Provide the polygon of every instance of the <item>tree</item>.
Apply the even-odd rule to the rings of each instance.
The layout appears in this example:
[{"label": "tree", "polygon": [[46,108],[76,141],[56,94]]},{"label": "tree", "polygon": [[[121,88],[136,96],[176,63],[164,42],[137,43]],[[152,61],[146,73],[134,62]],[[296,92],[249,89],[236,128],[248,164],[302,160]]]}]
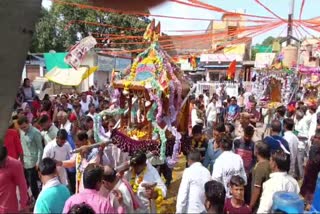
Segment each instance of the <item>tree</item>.
[{"label": "tree", "polygon": [[[92,33],[93,36],[97,38],[98,47],[106,47],[111,46],[107,44],[109,34],[113,34],[120,35],[120,34],[136,36],[143,36],[144,31],[140,29],[145,29],[149,21],[146,17],[138,17],[119,14],[107,13],[86,9],[82,9],[53,2],[52,7],[48,10],[42,8],[40,21],[37,23],[34,37],[32,43],[31,52],[47,52],[54,49],[56,52],[65,51],[78,41]],[[142,41],[137,39],[133,40],[118,39],[113,41],[113,47],[128,49],[130,50],[142,48],[143,46],[139,44],[121,44],[117,45],[117,43],[140,42]],[[76,21],[81,21],[112,25],[124,28],[124,29],[89,24],[78,22]],[[86,0],[67,0],[70,2],[83,4]],[[125,30],[125,28],[134,28],[138,30]]]},{"label": "tree", "polygon": [[264,40],[262,43],[262,46],[271,46],[273,42],[275,39],[274,37],[270,36],[265,39]]},{"label": "tree", "polygon": [[287,38],[285,37],[276,37],[271,36],[267,37],[262,43],[262,46],[272,46],[274,41],[277,40],[282,41]]}]

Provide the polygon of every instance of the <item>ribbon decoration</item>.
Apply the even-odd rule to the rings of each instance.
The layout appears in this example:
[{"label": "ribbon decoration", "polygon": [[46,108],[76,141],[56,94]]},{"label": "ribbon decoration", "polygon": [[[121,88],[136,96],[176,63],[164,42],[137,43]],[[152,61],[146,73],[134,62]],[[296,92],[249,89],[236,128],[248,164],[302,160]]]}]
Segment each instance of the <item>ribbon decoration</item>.
[{"label": "ribbon decoration", "polygon": [[124,152],[128,152],[130,154],[128,155],[133,155],[136,151],[140,150],[145,152],[150,151],[157,153],[159,153],[159,145],[158,141],[154,140],[134,140],[117,130],[113,130],[111,140],[112,138],[113,143]]}]

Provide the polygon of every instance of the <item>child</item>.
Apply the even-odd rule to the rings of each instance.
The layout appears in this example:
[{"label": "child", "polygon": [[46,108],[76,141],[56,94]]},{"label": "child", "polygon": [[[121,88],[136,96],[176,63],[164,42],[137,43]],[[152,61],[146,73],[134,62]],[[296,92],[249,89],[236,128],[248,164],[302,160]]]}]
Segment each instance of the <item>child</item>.
[{"label": "child", "polygon": [[232,198],[227,198],[224,207],[224,213],[227,214],[235,214],[239,213],[244,214],[251,214],[252,212],[251,208],[247,205],[245,204],[244,199],[245,182],[243,178],[242,177],[237,175],[238,176],[232,176],[229,183],[231,192],[232,194]]}]

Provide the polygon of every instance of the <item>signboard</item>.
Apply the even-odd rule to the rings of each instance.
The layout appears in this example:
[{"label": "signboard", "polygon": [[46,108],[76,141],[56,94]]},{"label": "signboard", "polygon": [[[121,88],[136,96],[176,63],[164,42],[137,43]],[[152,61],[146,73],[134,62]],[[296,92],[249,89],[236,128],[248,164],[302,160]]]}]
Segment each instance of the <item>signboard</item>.
[{"label": "signboard", "polygon": [[255,68],[265,68],[271,66],[275,57],[275,53],[257,53],[256,55],[255,64]]},{"label": "signboard", "polygon": [[236,60],[238,62],[242,62],[243,60],[243,55],[239,54],[201,54],[200,58],[200,62],[230,62],[234,60]]}]

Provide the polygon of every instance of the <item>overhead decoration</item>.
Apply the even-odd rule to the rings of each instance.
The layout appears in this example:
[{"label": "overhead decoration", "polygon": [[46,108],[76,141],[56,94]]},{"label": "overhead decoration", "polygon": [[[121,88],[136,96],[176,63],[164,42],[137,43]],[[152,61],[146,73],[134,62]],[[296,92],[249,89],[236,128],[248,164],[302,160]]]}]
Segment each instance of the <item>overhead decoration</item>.
[{"label": "overhead decoration", "polygon": [[88,0],[90,4],[100,7],[104,7],[118,9],[118,10],[133,11],[137,12],[138,11],[143,12],[147,10],[152,7],[156,6],[162,3],[167,0],[147,0],[149,1],[141,0],[123,0],[119,1],[109,0]]},{"label": "overhead decoration", "polygon": [[71,48],[69,52],[65,58],[65,62],[67,63],[75,69],[78,69],[80,66],[82,61],[90,49],[92,49],[97,43],[97,42],[93,36],[89,36],[82,39],[82,40]]}]

